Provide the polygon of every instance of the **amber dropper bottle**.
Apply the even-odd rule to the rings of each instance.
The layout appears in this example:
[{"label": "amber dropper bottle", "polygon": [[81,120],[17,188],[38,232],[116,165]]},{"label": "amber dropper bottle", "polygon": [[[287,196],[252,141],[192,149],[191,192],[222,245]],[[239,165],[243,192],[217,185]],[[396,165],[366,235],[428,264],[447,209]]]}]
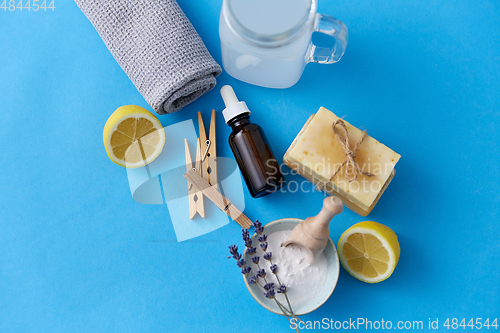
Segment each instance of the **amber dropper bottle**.
[{"label": "amber dropper bottle", "polygon": [[256,124],[250,123],[250,111],[245,102],[239,102],[231,86],[227,85],[221,88],[221,94],[226,107],[222,112],[226,123],[232,128],[232,132],[229,137],[229,144],[252,197],[256,198],[261,197],[279,190],[284,184],[285,180],[280,170],[280,167],[270,148],[262,128]]}]

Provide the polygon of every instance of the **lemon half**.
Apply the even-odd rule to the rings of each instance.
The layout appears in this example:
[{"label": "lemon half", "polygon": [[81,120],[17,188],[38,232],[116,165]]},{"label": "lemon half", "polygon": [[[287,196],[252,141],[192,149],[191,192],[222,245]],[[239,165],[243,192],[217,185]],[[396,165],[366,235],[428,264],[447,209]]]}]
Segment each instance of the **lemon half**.
[{"label": "lemon half", "polygon": [[388,278],[394,270],[399,260],[400,252],[400,246],[396,235],[393,230],[379,223],[370,221],[355,224],[344,232],[341,237],[338,244],[338,253],[343,267],[354,277],[362,281],[370,283],[375,283],[380,282]]},{"label": "lemon half", "polygon": [[109,157],[113,162],[121,166],[129,168],[135,168],[143,166],[153,161],[161,152],[165,142],[165,135],[164,130],[159,120],[149,111],[139,106],[131,105],[127,105],[117,108],[106,122],[103,133],[104,146]]}]

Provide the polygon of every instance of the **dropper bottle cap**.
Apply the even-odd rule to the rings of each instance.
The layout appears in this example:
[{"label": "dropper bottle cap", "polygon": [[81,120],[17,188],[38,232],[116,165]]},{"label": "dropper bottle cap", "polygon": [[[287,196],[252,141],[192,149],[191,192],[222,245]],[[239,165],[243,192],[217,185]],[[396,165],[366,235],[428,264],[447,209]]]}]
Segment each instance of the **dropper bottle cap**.
[{"label": "dropper bottle cap", "polygon": [[220,92],[224,101],[226,108],[222,111],[226,124],[232,119],[241,114],[245,113],[250,114],[250,111],[247,106],[245,102],[241,101],[238,101],[238,99],[234,92],[233,87],[226,85],[221,88]]}]

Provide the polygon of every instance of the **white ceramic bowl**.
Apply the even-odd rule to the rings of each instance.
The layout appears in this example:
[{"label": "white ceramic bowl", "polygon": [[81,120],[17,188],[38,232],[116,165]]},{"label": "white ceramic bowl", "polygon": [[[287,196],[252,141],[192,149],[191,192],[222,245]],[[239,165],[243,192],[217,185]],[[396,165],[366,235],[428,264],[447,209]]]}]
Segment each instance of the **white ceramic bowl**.
[{"label": "white ceramic bowl", "polygon": [[[296,315],[303,315],[311,312],[317,309],[327,301],[335,289],[339,275],[339,261],[336,249],[330,238],[327,246],[324,251],[327,260],[328,274],[324,286],[316,296],[301,304],[293,306],[293,310]],[[254,284],[249,284],[247,278],[243,277],[247,288],[256,301],[262,306],[273,313],[284,315],[281,311],[274,300],[267,299],[264,295],[261,288]],[[264,226],[264,233],[268,235],[274,232],[285,230],[291,230],[299,223],[304,220],[293,218],[284,218],[269,223]],[[246,262],[251,262],[251,256],[245,253],[244,258]],[[258,243],[255,233],[252,238],[253,243]]]}]

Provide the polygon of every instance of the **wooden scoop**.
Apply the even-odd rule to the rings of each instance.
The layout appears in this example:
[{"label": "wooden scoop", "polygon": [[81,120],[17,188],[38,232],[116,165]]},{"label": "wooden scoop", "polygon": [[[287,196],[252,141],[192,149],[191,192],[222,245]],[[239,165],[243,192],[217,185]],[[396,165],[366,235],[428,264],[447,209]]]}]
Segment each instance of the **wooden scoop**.
[{"label": "wooden scoop", "polygon": [[326,247],[329,237],[329,224],[332,218],[343,211],[343,205],[340,198],[333,196],[329,196],[323,200],[323,207],[318,215],[308,218],[297,225],[287,239],[281,246],[285,247],[291,244],[295,244],[303,247],[310,254],[310,264],[312,265],[315,259]]}]

